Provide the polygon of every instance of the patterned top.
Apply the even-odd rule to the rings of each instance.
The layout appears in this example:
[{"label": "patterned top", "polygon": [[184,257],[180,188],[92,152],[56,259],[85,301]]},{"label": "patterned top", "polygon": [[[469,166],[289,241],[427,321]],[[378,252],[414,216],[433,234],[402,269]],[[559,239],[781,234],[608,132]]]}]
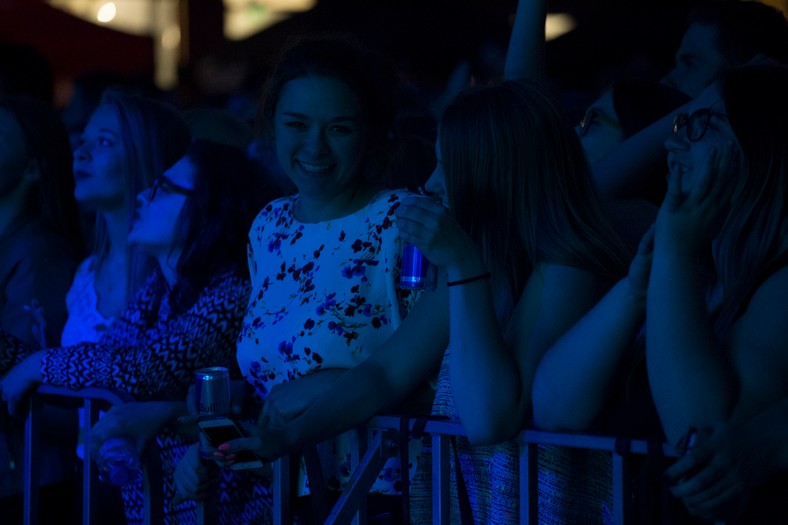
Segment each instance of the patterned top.
[{"label": "patterned top", "polygon": [[[156,270],[144,283],[124,313],[96,343],[80,343],[67,347],[50,349],[42,361],[42,374],[44,383],[73,388],[90,387],[107,388],[126,391],[139,401],[163,399],[184,399],[189,386],[193,384],[195,370],[204,366],[222,365],[234,367],[235,344],[249,295],[249,281],[229,270],[214,276],[203,289],[194,303],[185,310],[179,309],[177,292],[168,286],[160,271]],[[163,473],[165,522],[172,525],[194,523],[196,507],[192,501],[175,506],[172,502],[175,491],[172,477],[175,467],[189,446],[170,430],[166,429],[156,438],[160,449]],[[228,491],[226,482],[222,487],[226,495],[219,509],[220,514],[231,517],[219,523],[238,523],[235,519],[250,501],[257,501],[265,496],[261,488],[251,484]],[[0,375],[35,350],[0,330]],[[127,522],[131,525],[142,524],[144,502],[142,481],[138,480],[123,487],[122,493]]]},{"label": "patterned top", "polygon": [[[250,231],[249,260],[252,283],[252,293],[247,314],[238,340],[237,355],[239,366],[260,399],[265,399],[273,386],[305,375],[322,368],[350,368],[360,363],[395,331],[419,294],[398,288],[402,244],[395,223],[394,211],[407,193],[403,190],[387,190],[375,196],[366,207],[348,216],[319,223],[303,223],[294,218],[293,211],[298,195],[277,199],[266,206],[255,220]],[[339,489],[348,481],[350,469],[349,443],[345,434],[329,445],[319,448],[325,475],[331,488]],[[399,467],[397,461],[385,467],[372,491],[390,493],[399,477]],[[298,493],[308,493],[307,482],[302,479]]]},{"label": "patterned top", "polygon": [[[49,349],[42,361],[41,373],[44,383],[72,388],[95,387],[127,391],[138,401],[158,399],[182,399],[193,382],[193,371],[202,367],[232,362],[235,341],[249,293],[249,282],[230,271],[215,276],[186,311],[178,311],[176,294],[167,284],[160,271],[156,270],[145,282],[123,315],[97,343],[85,342],[66,347]],[[36,350],[0,331],[0,374]]]},{"label": "patterned top", "polygon": [[319,223],[301,223],[292,214],[297,195],[275,200],[264,208],[253,223],[249,236],[249,262],[252,281],[252,294],[238,341],[238,362],[241,370],[263,400],[274,385],[291,380],[322,368],[350,368],[360,363],[397,328],[416,295],[397,287],[402,246],[395,223],[394,211],[405,191],[392,191],[379,194],[364,208],[349,216]]},{"label": "patterned top", "polygon": [[95,287],[96,272],[95,274],[96,256],[90,256],[81,263],[77,269],[73,282],[66,296],[66,304],[68,315],[61,338],[61,346],[67,346],[83,342],[97,342],[114,321],[114,317],[105,317],[98,309],[98,298]]}]

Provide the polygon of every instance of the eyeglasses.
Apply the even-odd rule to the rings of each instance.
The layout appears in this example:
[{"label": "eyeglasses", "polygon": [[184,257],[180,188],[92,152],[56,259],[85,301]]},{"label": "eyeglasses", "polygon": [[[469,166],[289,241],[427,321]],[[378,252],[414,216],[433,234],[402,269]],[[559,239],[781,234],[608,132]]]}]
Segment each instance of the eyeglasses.
[{"label": "eyeglasses", "polygon": [[709,108],[703,108],[695,111],[692,114],[682,113],[676,115],[673,122],[673,134],[678,133],[682,128],[686,127],[686,136],[689,141],[694,142],[699,141],[705,134],[710,124],[711,117],[715,115],[723,118],[728,116]]},{"label": "eyeglasses", "polygon": [[587,134],[590,127],[594,121],[600,121],[618,130],[622,129],[620,123],[606,115],[596,108],[589,108],[582,119],[579,124],[579,135],[584,136]]},{"label": "eyeglasses", "polygon": [[161,191],[165,193],[174,194],[172,193],[188,196],[192,195],[195,191],[193,189],[178,185],[163,175],[161,175],[155,179],[154,183],[151,189],[149,200],[154,200],[158,192]]}]

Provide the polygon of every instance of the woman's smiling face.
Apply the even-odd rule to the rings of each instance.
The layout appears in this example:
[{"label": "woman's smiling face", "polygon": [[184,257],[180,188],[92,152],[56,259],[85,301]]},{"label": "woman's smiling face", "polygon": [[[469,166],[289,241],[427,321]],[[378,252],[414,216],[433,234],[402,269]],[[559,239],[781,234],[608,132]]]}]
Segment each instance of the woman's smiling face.
[{"label": "woman's smiling face", "polygon": [[333,77],[325,76],[307,76],[294,79],[285,84],[276,107],[274,119],[274,135],[279,163],[302,195],[306,195],[313,199],[331,199],[353,190],[359,178],[367,144],[365,118],[357,95],[347,84]]},{"label": "woman's smiling face", "polygon": [[680,115],[674,123],[675,132],[669,136],[665,143],[668,154],[668,166],[672,176],[680,175],[681,179],[681,192],[687,194],[706,168],[714,150],[721,152],[729,148],[731,144],[736,144],[737,140],[727,118],[724,104],[720,99],[709,107],[698,110],[689,115]]}]

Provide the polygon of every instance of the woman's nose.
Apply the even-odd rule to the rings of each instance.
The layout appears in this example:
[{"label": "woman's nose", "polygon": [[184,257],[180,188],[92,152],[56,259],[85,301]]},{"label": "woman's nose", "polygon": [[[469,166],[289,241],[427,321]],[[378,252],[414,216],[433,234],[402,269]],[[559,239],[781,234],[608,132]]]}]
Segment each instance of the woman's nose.
[{"label": "woman's nose", "polygon": [[666,151],[675,151],[679,150],[683,151],[689,149],[689,142],[686,138],[686,131],[683,127],[676,132],[670,134],[666,139],[664,144]]},{"label": "woman's nose", "polygon": [[430,194],[440,197],[442,201],[445,193],[443,183],[443,172],[438,164],[424,185],[424,189]]},{"label": "woman's nose", "polygon": [[86,160],[88,157],[88,153],[87,149],[86,144],[82,143],[77,146],[77,147],[74,151],[74,160]]},{"label": "woman's nose", "polygon": [[312,153],[323,153],[327,148],[327,143],[323,131],[319,129],[314,129],[309,132],[307,136],[305,145],[308,151]]},{"label": "woman's nose", "polygon": [[151,201],[152,188],[148,188],[139,192],[136,197],[137,205],[141,206],[145,205]]}]

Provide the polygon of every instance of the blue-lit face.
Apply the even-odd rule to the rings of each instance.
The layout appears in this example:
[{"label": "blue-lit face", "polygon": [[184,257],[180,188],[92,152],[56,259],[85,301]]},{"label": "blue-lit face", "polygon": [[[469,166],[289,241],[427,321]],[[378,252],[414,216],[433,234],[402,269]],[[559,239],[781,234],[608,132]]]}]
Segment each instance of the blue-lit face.
[{"label": "blue-lit face", "polygon": [[679,48],[676,53],[674,69],[662,81],[692,97],[696,97],[719,76],[724,69],[729,66],[727,59],[722,55],[717,44],[718,36],[718,30],[715,26],[695,23],[689,26],[684,34]]},{"label": "blue-lit face", "polygon": [[625,138],[615,110],[611,91],[607,91],[589,107],[581,123],[575,128],[589,163],[594,162],[621,144]]},{"label": "blue-lit face", "polygon": [[172,251],[178,252],[181,247],[175,245],[177,240],[176,229],[178,220],[188,196],[194,185],[194,168],[187,156],[183,157],[164,173],[155,186],[155,194],[151,188],[139,193],[137,212],[128,239],[129,243],[135,245],[154,257],[168,257]]},{"label": "blue-lit face", "polygon": [[330,200],[355,190],[366,148],[366,129],[361,107],[355,92],[343,82],[332,77],[322,76],[310,76],[293,79],[284,85],[275,111],[274,134],[277,155],[280,165],[302,195],[312,199]]},{"label": "blue-lit face", "polygon": [[75,198],[83,208],[102,211],[108,211],[120,209],[127,205],[127,196],[126,167],[127,153],[121,135],[120,121],[117,113],[111,106],[103,105],[96,109],[83,132],[80,144],[75,151],[73,164],[75,181]]},{"label": "blue-lit face", "polygon": [[22,130],[16,118],[10,111],[0,108],[0,199],[4,198],[17,188],[22,177],[30,162],[25,153],[25,142]]},{"label": "blue-lit face", "polygon": [[709,108],[705,108],[688,116],[685,122],[666,140],[665,145],[668,152],[668,164],[671,175],[680,175],[682,193],[687,193],[706,168],[713,149],[723,153],[732,143],[737,145],[737,141],[726,115],[725,107],[722,101],[718,101]]}]

